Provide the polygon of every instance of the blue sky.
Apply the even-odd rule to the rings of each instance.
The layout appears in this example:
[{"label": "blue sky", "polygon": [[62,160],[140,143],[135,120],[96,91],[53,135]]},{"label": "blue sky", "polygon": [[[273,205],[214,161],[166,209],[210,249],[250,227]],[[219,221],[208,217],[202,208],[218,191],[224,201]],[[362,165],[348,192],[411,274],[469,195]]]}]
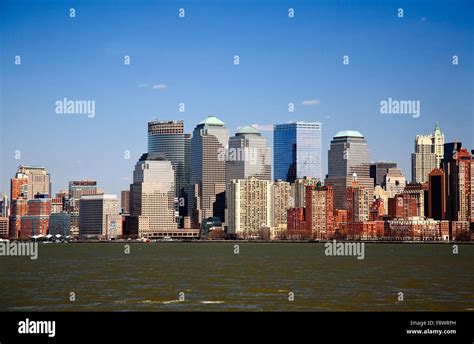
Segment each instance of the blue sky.
[{"label": "blue sky", "polygon": [[[0,191],[9,191],[9,181],[20,164],[45,165],[52,175],[53,192],[66,188],[70,179],[95,179],[106,192],[114,193],[129,187],[135,162],[146,149],[147,121],[154,119],[184,119],[187,132],[191,132],[198,121],[211,114],[225,120],[232,135],[239,125],[258,124],[265,129],[271,124],[296,120],[321,122],[323,126],[323,172],[327,173],[327,151],[331,138],[337,131],[346,129],[359,130],[368,140],[372,160],[396,160],[410,179],[410,156],[416,134],[430,133],[438,120],[448,142],[457,138],[469,149],[474,148],[474,80],[474,5],[471,1],[112,1],[19,1],[0,2],[1,139]],[[418,119],[406,114],[380,115],[380,101],[390,98],[404,100],[420,100],[421,115]],[[96,116],[55,114],[55,101],[65,98],[76,100],[96,100]],[[185,8],[186,18],[178,18],[178,8]],[[177,111],[180,101],[186,104],[186,113]],[[240,66],[233,65],[233,55],[240,55]],[[397,8],[404,8],[404,18],[397,18]],[[123,65],[124,55],[130,55],[131,65]],[[459,55],[459,65],[452,65],[452,55]],[[295,113],[288,112],[288,102],[295,103]],[[70,7],[76,8],[76,18],[69,18]],[[288,18],[289,7],[295,8],[295,18]],[[15,55],[21,55],[21,65],[14,65]],[[342,63],[343,55],[349,55],[349,66]],[[15,160],[15,150],[21,150],[21,159]],[[124,159],[124,150],[130,150],[130,160]],[[316,100],[313,105],[303,105],[304,100]],[[271,141],[272,131],[264,131]]]}]

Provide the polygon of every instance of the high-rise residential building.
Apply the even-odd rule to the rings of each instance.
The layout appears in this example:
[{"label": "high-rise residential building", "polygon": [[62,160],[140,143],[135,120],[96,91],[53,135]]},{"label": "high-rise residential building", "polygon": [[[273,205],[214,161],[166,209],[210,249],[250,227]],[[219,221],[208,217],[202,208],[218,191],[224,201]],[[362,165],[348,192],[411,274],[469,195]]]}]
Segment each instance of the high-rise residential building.
[{"label": "high-rise residential building", "polygon": [[226,159],[226,181],[228,182],[233,179],[246,179],[252,177],[265,180],[271,180],[271,173],[270,150],[266,138],[262,136],[260,131],[254,127],[250,126],[246,126],[239,129],[235,135],[229,138],[229,144],[228,149],[225,153]]},{"label": "high-rise residential building", "polygon": [[287,223],[287,210],[295,205],[292,196],[292,192],[291,183],[279,180],[272,183],[271,187],[272,195],[271,199],[272,217],[272,221],[271,223],[272,227],[281,227],[283,230],[286,229]]},{"label": "high-rise residential building", "polygon": [[122,190],[121,193],[121,211],[124,213],[130,213],[130,191],[128,190]]},{"label": "high-rise residential building", "polygon": [[412,154],[412,182],[417,183],[423,183],[428,181],[428,176],[431,171],[436,167],[436,155],[434,152],[434,147],[432,143],[432,135],[417,135],[415,141],[415,150]]},{"label": "high-rise residential building", "polygon": [[79,227],[79,236],[86,238],[97,238],[108,239],[117,238],[122,235],[122,216],[119,214],[120,210],[119,201],[116,195],[104,194],[98,194],[94,195],[85,195],[80,198]]},{"label": "high-rise residential building", "polygon": [[370,177],[374,179],[374,186],[381,185],[382,185],[385,176],[390,168],[397,168],[397,163],[393,162],[392,162],[376,161],[378,162],[371,163],[370,166]]},{"label": "high-rise residential building", "polygon": [[198,123],[194,130],[191,142],[191,170],[188,200],[189,213],[192,217],[192,224],[194,228],[200,227],[203,219],[218,217],[223,221],[225,218],[224,214],[225,210],[225,197],[226,183],[225,170],[226,161],[222,157],[222,152],[226,151],[228,147],[229,134],[225,123],[213,116],[210,116]]},{"label": "high-rise residential building", "polygon": [[446,197],[445,178],[443,170],[439,169],[435,169],[429,173],[428,199],[428,212],[427,216],[436,220],[446,220]]},{"label": "high-rise residential building", "polygon": [[175,197],[181,197],[186,186],[185,145],[184,120],[179,120],[177,121],[154,121],[148,123],[148,153],[158,153],[163,154],[166,159],[170,161],[174,171],[175,179]]},{"label": "high-rise residential building", "polygon": [[166,236],[167,231],[176,231],[177,229],[174,195],[175,191],[174,183],[175,181],[174,170],[170,161],[161,153],[148,153],[142,155],[135,167],[133,175],[133,184],[130,185],[130,228],[126,229],[132,234],[145,238],[160,238]]},{"label": "high-rise residential building", "polygon": [[320,181],[315,185],[310,185],[306,186],[305,224],[307,232],[311,234],[311,238],[319,240],[326,240],[334,236],[333,202],[333,190],[331,186],[321,186]]},{"label": "high-rise residential building", "polygon": [[321,133],[321,123],[317,122],[295,122],[291,123],[278,124],[274,125],[274,180],[279,179],[293,183],[298,178],[309,177],[313,177],[321,180],[323,176],[321,160],[322,156]]},{"label": "high-rise residential building", "polygon": [[346,190],[346,199],[348,215],[348,219],[349,225],[352,223],[368,221],[370,213],[370,206],[372,202],[373,197],[370,193],[368,188],[360,184],[357,178],[357,174],[354,174],[353,179],[350,186]]},{"label": "high-rise residential building", "polygon": [[397,168],[389,168],[386,175],[385,174],[384,180],[382,185],[388,193],[389,197],[393,197],[403,191],[406,185],[406,180],[401,169]]},{"label": "high-rise residential building", "polygon": [[51,212],[51,199],[48,194],[42,195],[36,194],[35,198],[27,201],[27,211],[25,216],[21,216],[20,222],[21,220],[20,238],[27,239],[36,235],[47,235],[49,226],[49,219]]},{"label": "high-rise residential building", "polygon": [[432,139],[433,151],[435,153],[436,161],[436,168],[440,168],[442,160],[443,160],[444,156],[444,144],[445,142],[444,133],[441,132],[440,127],[438,121],[435,125],[434,131],[432,135]]},{"label": "high-rise residential building", "polygon": [[228,217],[227,221],[228,227],[228,234],[234,234],[238,237],[243,238],[265,238],[264,229],[271,227],[272,207],[272,182],[268,180],[263,180],[252,177],[249,179],[234,179],[230,181],[227,187],[226,194],[228,209]]},{"label": "high-rise residential building", "polygon": [[17,198],[23,194],[28,199],[34,199],[36,194],[42,194],[51,195],[51,186],[50,175],[47,171],[44,166],[34,166],[23,165],[19,166],[15,176],[11,181],[11,199]]},{"label": "high-rise residential building", "polygon": [[9,232],[9,219],[10,218],[1,216],[0,219],[0,238],[3,239],[8,239],[10,235]]},{"label": "high-rise residential building", "polygon": [[448,220],[453,221],[469,221],[472,215],[471,202],[471,174],[472,158],[468,150],[461,147],[460,143],[457,145],[447,144],[447,147],[455,146],[456,148],[449,152],[449,150],[445,149],[445,155],[443,161],[443,169],[445,177],[446,197],[446,215]]},{"label": "high-rise residential building", "polygon": [[347,130],[338,132],[334,137],[330,144],[330,148],[328,154],[328,175],[324,184],[333,186],[334,204],[334,209],[348,209],[346,194],[346,189],[352,185],[354,173],[356,174],[359,185],[364,186],[372,199],[373,195],[373,180],[370,176],[370,164],[368,144],[364,137],[360,132]]}]

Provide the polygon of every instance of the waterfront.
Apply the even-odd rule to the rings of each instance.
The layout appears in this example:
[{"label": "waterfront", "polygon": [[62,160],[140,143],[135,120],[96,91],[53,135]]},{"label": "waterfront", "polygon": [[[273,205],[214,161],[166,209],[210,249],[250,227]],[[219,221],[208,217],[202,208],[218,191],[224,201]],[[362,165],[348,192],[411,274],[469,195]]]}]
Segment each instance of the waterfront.
[{"label": "waterfront", "polygon": [[[308,243],[293,244],[274,243],[183,243],[39,244],[38,260],[31,260],[27,257],[0,257],[1,284],[0,293],[0,310],[17,311],[324,311],[474,311],[474,245],[459,245],[459,254],[453,254],[453,245],[446,244],[365,244],[365,259],[359,260],[355,257],[325,256],[324,244]],[[403,292],[403,301],[398,302],[399,292]],[[75,302],[70,301],[71,292],[75,293]],[[294,301],[289,301],[289,294],[294,292]],[[130,245],[130,254],[125,253],[126,245]],[[239,245],[239,254],[235,254],[235,245]]]}]

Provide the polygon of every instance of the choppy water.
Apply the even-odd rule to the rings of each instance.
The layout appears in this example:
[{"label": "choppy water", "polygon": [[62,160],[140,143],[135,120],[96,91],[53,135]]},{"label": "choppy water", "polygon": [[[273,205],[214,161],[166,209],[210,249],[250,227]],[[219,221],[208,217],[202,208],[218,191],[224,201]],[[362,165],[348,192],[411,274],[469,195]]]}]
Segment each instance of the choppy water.
[{"label": "choppy water", "polygon": [[[174,243],[130,244],[131,254],[124,254],[124,243],[98,244],[44,244],[39,246],[39,257],[35,261],[25,257],[0,257],[0,310],[19,311],[255,311],[408,311],[416,310],[439,311],[474,311],[474,245],[459,245],[459,255],[452,254],[452,245],[438,244],[365,244],[365,260],[348,257],[324,256],[324,244],[240,243],[240,254],[234,254],[234,243]],[[75,293],[76,302],[70,302],[70,291]],[[404,301],[398,302],[398,292],[403,292]],[[294,293],[294,301],[289,301],[289,293]],[[184,293],[184,301],[179,300],[180,293]]]}]

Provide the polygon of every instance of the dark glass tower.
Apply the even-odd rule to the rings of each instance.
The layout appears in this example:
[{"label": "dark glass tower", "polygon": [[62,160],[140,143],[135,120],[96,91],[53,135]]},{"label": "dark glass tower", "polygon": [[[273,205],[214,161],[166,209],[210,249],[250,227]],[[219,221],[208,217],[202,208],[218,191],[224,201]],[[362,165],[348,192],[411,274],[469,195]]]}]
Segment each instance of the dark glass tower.
[{"label": "dark glass tower", "polygon": [[279,179],[290,182],[294,182],[296,178],[310,177],[322,179],[321,156],[321,123],[317,122],[296,122],[292,123],[278,124],[274,126],[274,180]]}]

